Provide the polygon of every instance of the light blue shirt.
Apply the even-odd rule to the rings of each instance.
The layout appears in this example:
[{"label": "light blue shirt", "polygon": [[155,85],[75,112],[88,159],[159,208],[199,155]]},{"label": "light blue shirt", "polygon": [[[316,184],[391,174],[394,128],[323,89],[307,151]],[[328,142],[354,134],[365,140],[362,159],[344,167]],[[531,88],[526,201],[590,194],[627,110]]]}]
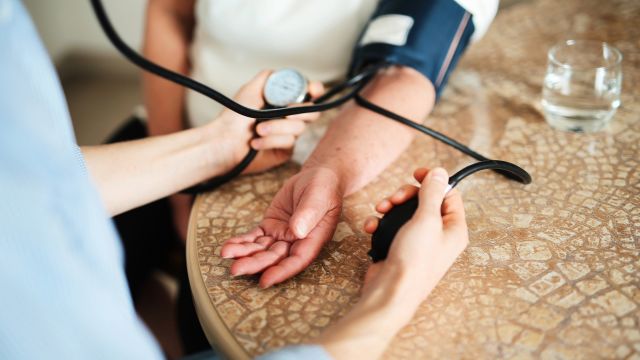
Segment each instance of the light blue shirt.
[{"label": "light blue shirt", "polygon": [[[153,337],[136,315],[128,290],[124,273],[122,249],[113,225],[89,177],[76,143],[63,93],[52,65],[22,4],[16,0],[0,0],[0,359],[160,359],[164,357]],[[271,359],[298,357],[322,359],[328,356],[320,346],[298,347],[268,355]]]}]

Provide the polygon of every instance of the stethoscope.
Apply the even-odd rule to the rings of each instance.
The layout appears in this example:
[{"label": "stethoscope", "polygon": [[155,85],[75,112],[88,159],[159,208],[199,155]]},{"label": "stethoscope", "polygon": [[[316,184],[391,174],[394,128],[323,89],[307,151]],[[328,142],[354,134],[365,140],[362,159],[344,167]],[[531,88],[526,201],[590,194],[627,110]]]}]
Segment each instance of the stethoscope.
[{"label": "stethoscope", "polygon": [[[471,149],[467,146],[437,131],[406,118],[370,102],[361,96],[360,92],[375,76],[378,72],[392,64],[380,63],[367,66],[362,71],[327,91],[324,95],[311,100],[312,105],[286,107],[306,100],[306,79],[294,69],[283,69],[276,71],[269,76],[265,84],[263,95],[269,107],[262,109],[255,109],[244,106],[210,87],[183,75],[165,68],[145,58],[129,47],[120,37],[112,25],[100,0],[91,0],[94,11],[103,30],[110,41],[122,55],[142,69],[197,92],[244,116],[256,119],[257,123],[269,119],[277,119],[296,114],[325,111],[340,106],[353,98],[360,106],[417,130],[455,148],[479,161],[464,168],[450,177],[449,190],[457,185],[460,180],[481,170],[492,170],[523,184],[529,184],[532,180],[530,174],[519,166],[505,161],[493,160]],[[244,158],[229,172],[183,191],[189,193],[197,193],[214,189],[239,175],[255,158],[257,151],[251,148]],[[396,219],[392,226],[384,226],[384,218],[379,227],[377,233],[381,230],[393,227],[396,231],[390,231],[388,235],[380,235],[377,243],[382,245],[382,250],[374,251],[376,246],[376,234],[372,238],[373,245],[372,256],[376,254],[374,260],[384,258],[390,244],[397,229],[409,219],[405,213],[402,224],[398,225]],[[413,199],[394,213],[399,214],[401,209],[413,209],[411,215],[417,206],[417,200]],[[392,214],[388,214],[384,217],[390,219]]]}]

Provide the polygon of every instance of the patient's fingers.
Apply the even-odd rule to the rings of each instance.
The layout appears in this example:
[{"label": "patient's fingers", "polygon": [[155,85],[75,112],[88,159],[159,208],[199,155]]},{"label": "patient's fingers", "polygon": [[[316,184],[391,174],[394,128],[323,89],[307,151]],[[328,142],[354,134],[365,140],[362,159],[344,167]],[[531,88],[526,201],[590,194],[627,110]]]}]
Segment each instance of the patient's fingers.
[{"label": "patient's fingers", "polygon": [[237,260],[231,265],[231,274],[234,276],[253,274],[260,272],[269,267],[277,263],[288,255],[290,243],[283,241],[276,241],[266,250],[260,251],[255,253],[250,256],[244,257]]},{"label": "patient's fingers", "polygon": [[293,135],[297,136],[304,132],[306,125],[303,120],[292,119],[286,118],[288,119],[272,120],[263,122],[257,125],[256,130],[259,136],[279,135]]},{"label": "patient's fingers", "polygon": [[324,243],[321,239],[322,233],[314,230],[307,236],[309,237],[293,242],[289,251],[289,255],[277,263],[265,269],[260,279],[260,287],[266,288],[286,280],[298,274],[310,265],[313,260],[319,253]]},{"label": "patient's fingers", "polygon": [[259,226],[246,233],[233,237],[225,241],[221,250],[221,257],[226,258],[231,258],[239,256],[244,256],[249,253],[251,253],[265,248],[264,241],[256,243],[259,238],[264,237],[264,231]]},{"label": "patient's fingers", "polygon": [[224,258],[236,258],[241,257],[248,256],[262,250],[266,249],[273,244],[275,240],[270,236],[260,236],[254,242],[232,243],[225,243],[221,251],[221,256]]},{"label": "patient's fingers", "polygon": [[227,239],[223,244],[238,243],[252,242],[254,241],[260,236],[264,236],[264,232],[261,227],[257,227],[246,233]]},{"label": "patient's fingers", "polygon": [[244,243],[240,244],[228,244],[224,245],[220,255],[224,258],[236,258],[248,256],[259,251],[265,250],[266,246],[258,243]]}]

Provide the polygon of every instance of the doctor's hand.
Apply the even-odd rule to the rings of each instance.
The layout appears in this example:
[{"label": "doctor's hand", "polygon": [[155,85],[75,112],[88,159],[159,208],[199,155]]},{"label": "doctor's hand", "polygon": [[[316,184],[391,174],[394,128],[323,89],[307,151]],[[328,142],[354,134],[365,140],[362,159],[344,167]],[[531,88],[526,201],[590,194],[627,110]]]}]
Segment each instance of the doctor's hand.
[{"label": "doctor's hand", "polygon": [[[319,117],[319,113],[308,113],[289,116],[283,119],[266,120],[256,126],[256,120],[242,116],[226,108],[217,119],[206,125],[209,133],[217,144],[217,153],[211,155],[221,157],[223,162],[223,173],[230,170],[243,159],[249,150],[249,146],[259,151],[256,157],[243,173],[251,173],[261,172],[284,163],[290,159],[296,139],[305,129],[307,123],[315,120]],[[263,97],[263,88],[270,71],[262,71],[239,90],[234,99],[245,106],[255,108],[263,108],[265,105]],[[318,82],[310,82],[308,91],[313,99],[324,92],[323,85]],[[255,126],[258,137],[253,139]]]},{"label": "doctor's hand", "polygon": [[[370,266],[360,299],[345,316],[326,330],[317,341],[331,356],[338,359],[365,358],[377,358],[382,354],[398,331],[412,319],[417,309],[467,245],[468,238],[463,205],[460,195],[454,190],[445,197],[448,177],[445,169],[437,168],[428,173],[427,169],[418,169],[414,175],[422,184],[421,188],[406,185],[388,199],[378,204],[377,210],[385,214],[395,205],[401,204],[418,193],[419,199],[419,206],[413,217],[398,231],[386,259]],[[371,218],[366,222],[365,231],[373,233],[378,225],[378,218]]]},{"label": "doctor's hand", "polygon": [[325,168],[307,168],[290,178],[278,192],[265,213],[263,220],[256,228],[245,234],[227,240],[220,251],[223,258],[236,258],[231,267],[231,273],[233,276],[261,273],[260,286],[265,288],[289,279],[305,269],[316,257],[325,243],[332,238],[341,213],[343,193],[339,186],[338,176],[332,170]]},{"label": "doctor's hand", "polygon": [[[396,272],[403,275],[407,281],[411,283],[409,298],[413,298],[418,303],[423,301],[466,247],[468,243],[468,233],[463,203],[459,193],[455,188],[445,196],[448,180],[447,172],[440,167],[430,171],[425,168],[419,168],[414,173],[415,179],[422,184],[421,188],[411,185],[405,185],[388,198],[377,204],[376,210],[384,215],[395,206],[403,203],[417,194],[419,198],[419,206],[413,217],[399,230],[391,246],[386,260],[372,264],[366,273],[364,292],[377,283],[382,274]],[[379,221],[378,217],[369,217],[365,223],[364,230],[372,234],[377,229]]]}]

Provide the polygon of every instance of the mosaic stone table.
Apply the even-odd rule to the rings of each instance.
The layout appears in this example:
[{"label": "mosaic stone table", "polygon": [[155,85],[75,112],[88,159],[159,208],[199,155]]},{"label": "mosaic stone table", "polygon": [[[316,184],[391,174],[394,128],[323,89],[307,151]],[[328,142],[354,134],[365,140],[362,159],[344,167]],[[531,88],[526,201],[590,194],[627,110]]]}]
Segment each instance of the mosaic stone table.
[{"label": "mosaic stone table", "polygon": [[[516,162],[531,172],[534,182],[526,187],[485,171],[461,183],[470,231],[470,245],[408,325],[398,334],[383,357],[388,358],[640,358],[640,86],[640,28],[640,1],[544,0],[512,6],[500,13],[486,37],[469,51],[457,69],[439,105],[425,123],[492,157]],[[230,358],[244,359],[284,345],[300,343],[313,338],[348,311],[357,300],[368,260],[369,237],[360,230],[365,217],[374,213],[373,204],[409,179],[413,169],[419,165],[441,165],[453,171],[471,162],[469,158],[429,138],[420,135],[405,154],[365,189],[346,199],[343,215],[334,237],[310,268],[291,280],[267,290],[259,290],[255,277],[232,278],[229,274],[230,261],[219,258],[220,245],[225,239],[254,227],[283,181],[297,170],[292,164],[264,174],[240,178],[214,192],[200,195],[193,206],[187,248],[190,279],[201,322],[209,340]],[[625,54],[623,104],[608,130],[588,135],[554,131],[545,124],[539,103],[547,48],[554,42],[568,38],[594,38],[614,43]]]}]

